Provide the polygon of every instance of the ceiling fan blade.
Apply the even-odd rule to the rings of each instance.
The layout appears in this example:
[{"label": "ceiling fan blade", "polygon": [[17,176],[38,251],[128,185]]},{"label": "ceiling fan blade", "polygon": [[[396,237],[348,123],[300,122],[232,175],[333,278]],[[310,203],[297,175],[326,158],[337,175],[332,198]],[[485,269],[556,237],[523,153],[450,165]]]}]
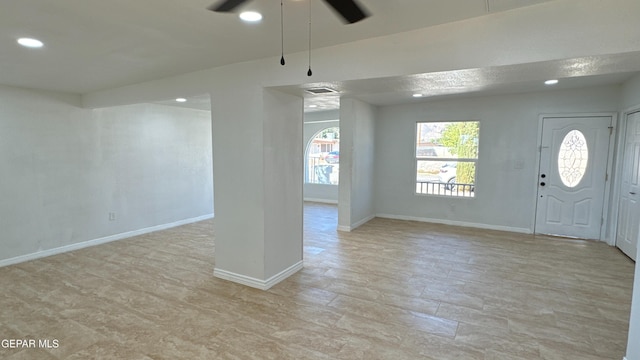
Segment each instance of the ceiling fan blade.
[{"label": "ceiling fan blade", "polygon": [[222,0],[208,7],[209,10],[217,12],[230,12],[247,1],[249,0]]},{"label": "ceiling fan blade", "polygon": [[346,23],[354,23],[364,19],[369,16],[368,12],[354,0],[323,0],[331,7],[340,15],[341,15]]}]

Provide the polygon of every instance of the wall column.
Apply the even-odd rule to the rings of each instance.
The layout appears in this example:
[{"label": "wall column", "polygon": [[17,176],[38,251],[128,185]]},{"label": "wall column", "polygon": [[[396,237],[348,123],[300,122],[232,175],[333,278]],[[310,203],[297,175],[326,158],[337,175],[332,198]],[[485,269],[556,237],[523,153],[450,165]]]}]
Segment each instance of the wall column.
[{"label": "wall column", "polygon": [[350,231],[372,219],[376,215],[373,202],[374,168],[375,113],[375,107],[360,100],[348,98],[341,98],[340,105],[340,134],[341,138],[340,155],[340,173],[338,215],[338,230],[345,231]]},{"label": "wall column", "polygon": [[214,207],[215,263],[214,276],[257,288],[266,290],[302,268],[302,209],[303,152],[302,148],[303,106],[301,98],[254,86],[235,85],[212,95],[213,168],[216,194]]}]

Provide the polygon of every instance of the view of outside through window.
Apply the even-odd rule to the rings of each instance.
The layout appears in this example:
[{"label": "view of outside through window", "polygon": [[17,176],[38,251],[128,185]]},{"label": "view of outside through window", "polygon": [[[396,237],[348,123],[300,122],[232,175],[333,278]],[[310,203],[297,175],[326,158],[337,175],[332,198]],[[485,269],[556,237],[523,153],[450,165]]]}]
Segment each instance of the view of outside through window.
[{"label": "view of outside through window", "polygon": [[337,185],[339,180],[339,127],[332,127],[321,131],[310,142],[307,153],[307,162],[306,177],[307,183],[318,184],[330,184]]},{"label": "view of outside through window", "polygon": [[461,122],[423,122],[417,123],[416,156],[416,193],[447,196],[473,197],[475,193],[476,165],[478,156],[479,121],[463,121]]}]

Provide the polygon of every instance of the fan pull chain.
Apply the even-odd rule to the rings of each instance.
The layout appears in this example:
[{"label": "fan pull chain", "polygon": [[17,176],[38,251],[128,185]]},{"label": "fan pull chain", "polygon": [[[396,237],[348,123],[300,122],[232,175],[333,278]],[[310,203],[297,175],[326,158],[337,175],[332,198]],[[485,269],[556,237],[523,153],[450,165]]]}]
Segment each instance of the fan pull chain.
[{"label": "fan pull chain", "polygon": [[309,66],[307,74],[308,77],[312,76],[311,63],[311,0],[309,0],[309,28],[308,32],[309,36],[308,41],[309,45],[308,52],[308,60]]},{"label": "fan pull chain", "polygon": [[283,0],[281,0],[281,55],[280,64],[284,66],[285,65],[284,52],[284,30],[283,11]]}]

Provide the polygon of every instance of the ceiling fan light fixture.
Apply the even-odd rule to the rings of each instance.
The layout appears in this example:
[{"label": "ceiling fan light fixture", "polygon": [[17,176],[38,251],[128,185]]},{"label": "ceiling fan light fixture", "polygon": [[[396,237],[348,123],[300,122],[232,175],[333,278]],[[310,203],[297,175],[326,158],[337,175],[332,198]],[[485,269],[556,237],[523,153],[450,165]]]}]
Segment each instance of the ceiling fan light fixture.
[{"label": "ceiling fan light fixture", "polygon": [[[370,14],[355,0],[324,0],[325,3],[331,8],[347,23],[351,24],[367,18]],[[233,12],[234,10],[248,2],[250,0],[220,0],[206,9],[217,12]]]},{"label": "ceiling fan light fixture", "polygon": [[239,18],[240,16],[240,19],[246,22],[257,22],[261,20],[262,20],[263,16],[259,12],[251,11],[247,11],[240,13]]}]

